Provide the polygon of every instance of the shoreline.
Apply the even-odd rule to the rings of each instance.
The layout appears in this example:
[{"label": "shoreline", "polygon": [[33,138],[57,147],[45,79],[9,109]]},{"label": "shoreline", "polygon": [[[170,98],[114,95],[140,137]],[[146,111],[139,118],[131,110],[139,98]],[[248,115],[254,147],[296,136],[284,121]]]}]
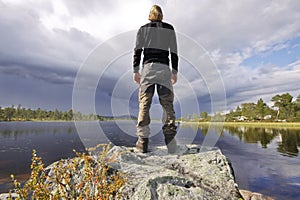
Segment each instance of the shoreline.
[{"label": "shoreline", "polygon": [[188,125],[204,125],[208,126],[210,125],[227,127],[234,126],[244,126],[262,128],[299,128],[300,130],[300,122],[196,122],[180,121],[179,123],[183,125],[187,124]]},{"label": "shoreline", "polygon": [[[113,121],[131,121],[134,119],[107,119],[105,120],[18,120],[4,121],[0,121],[0,123],[3,122],[9,123],[12,122],[76,122],[74,121],[79,122],[92,122],[96,121],[100,122]],[[157,120],[153,120],[151,121],[155,121]]]},{"label": "shoreline", "polygon": [[[241,121],[235,122],[228,121],[224,122],[217,122],[207,121],[203,122],[191,121],[180,121],[176,120],[177,123],[184,124],[191,124],[210,125],[210,124],[217,125],[246,125],[253,126],[257,125],[264,126],[269,126],[273,125],[280,126],[287,126],[291,127],[291,126],[300,128],[300,122],[258,122],[260,121],[254,122],[239,122]],[[0,121],[0,123],[3,122],[75,122],[75,120],[14,120],[10,121]],[[131,121],[134,119],[109,119],[107,120],[76,120],[79,122],[85,122],[98,121],[102,122],[109,121]],[[161,120],[157,119],[151,119],[151,121],[157,122],[161,122]]]}]

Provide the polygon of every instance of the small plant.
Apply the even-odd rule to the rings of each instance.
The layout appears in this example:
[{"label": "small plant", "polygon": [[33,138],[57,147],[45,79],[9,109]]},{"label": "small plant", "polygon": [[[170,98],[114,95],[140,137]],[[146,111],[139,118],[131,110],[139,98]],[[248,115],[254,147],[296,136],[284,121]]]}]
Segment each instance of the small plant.
[{"label": "small plant", "polygon": [[[41,158],[37,156],[35,149],[32,155],[31,173],[30,177],[23,186],[11,175],[15,188],[13,192],[18,195],[17,200],[30,199],[49,199],[53,200],[60,199],[89,199],[93,200],[120,199],[122,194],[122,189],[126,182],[126,178],[124,174],[110,167],[109,163],[115,161],[115,155],[111,157],[108,157],[108,152],[111,144],[105,145],[100,144],[93,148],[87,149],[87,153],[79,153],[75,151],[76,157],[72,159],[61,160],[45,168]],[[92,155],[92,152],[101,147],[100,155]],[[9,199],[12,199],[11,194]]]}]

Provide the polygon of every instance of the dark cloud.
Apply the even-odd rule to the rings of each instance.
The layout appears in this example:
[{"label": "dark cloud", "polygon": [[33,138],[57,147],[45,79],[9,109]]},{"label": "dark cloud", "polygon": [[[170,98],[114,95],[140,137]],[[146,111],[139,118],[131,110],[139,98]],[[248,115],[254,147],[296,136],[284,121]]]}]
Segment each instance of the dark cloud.
[{"label": "dark cloud", "polygon": [[22,105],[34,108],[38,107],[45,108],[52,108],[70,109],[72,100],[72,87],[78,69],[85,58],[91,50],[97,44],[97,40],[87,33],[74,28],[67,30],[56,29],[50,30],[43,26],[41,20],[40,11],[50,14],[53,10],[50,1],[43,3],[37,3],[33,5],[30,3],[17,6],[9,4],[0,4],[1,13],[0,14],[0,67],[1,83],[0,89],[2,98],[1,99],[0,105],[22,104]]},{"label": "dark cloud", "polygon": [[21,104],[22,106],[35,109],[40,107],[41,108],[49,110],[53,110],[57,108],[61,110],[67,110],[72,108],[72,88],[70,85],[62,84],[55,84],[41,80],[37,79],[30,78],[26,78],[21,76],[17,76],[13,74],[4,74],[0,73],[0,105],[1,107]]},{"label": "dark cloud", "polygon": [[13,75],[17,77],[29,79],[36,79],[43,80],[43,81],[55,84],[64,84],[73,85],[74,79],[76,75],[76,72],[64,69],[62,69],[58,71],[53,70],[50,68],[32,67],[34,66],[27,67],[21,66],[23,67],[19,67],[15,65],[4,66],[0,66],[0,73],[3,75]]}]

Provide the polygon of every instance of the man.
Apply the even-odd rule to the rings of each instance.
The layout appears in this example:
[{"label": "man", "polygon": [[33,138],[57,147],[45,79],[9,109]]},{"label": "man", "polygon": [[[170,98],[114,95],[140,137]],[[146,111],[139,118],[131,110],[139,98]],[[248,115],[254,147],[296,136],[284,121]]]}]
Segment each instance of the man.
[{"label": "man", "polygon": [[[172,25],[162,22],[163,16],[162,10],[158,5],[153,5],[150,11],[149,18],[150,22],[141,27],[137,33],[136,44],[134,51],[134,58],[133,63],[134,73],[133,78],[136,83],[139,84],[139,111],[137,129],[138,140],[136,144],[137,149],[144,153],[148,152],[148,146],[150,131],[149,125],[150,123],[150,116],[149,112],[156,86],[156,88],[159,98],[159,100],[164,112],[163,119],[163,125],[162,129],[165,137],[165,142],[168,148],[168,153],[174,153],[177,147],[175,139],[176,132],[175,115],[173,104],[174,99],[173,86],[177,81],[178,64],[177,47],[175,31]],[[142,52],[143,54],[143,67],[140,75],[139,68]],[[172,71],[169,66],[169,55],[171,55],[171,59]]]}]

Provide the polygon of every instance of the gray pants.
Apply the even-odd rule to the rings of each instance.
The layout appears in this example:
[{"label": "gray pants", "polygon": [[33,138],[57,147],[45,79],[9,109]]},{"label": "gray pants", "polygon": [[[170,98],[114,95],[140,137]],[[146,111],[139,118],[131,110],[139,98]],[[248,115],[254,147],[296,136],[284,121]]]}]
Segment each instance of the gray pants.
[{"label": "gray pants", "polygon": [[163,109],[163,125],[162,129],[165,136],[166,137],[174,138],[176,134],[175,115],[173,106],[174,98],[173,89],[171,81],[171,72],[170,68],[166,65],[161,64],[157,63],[148,63],[143,66],[139,91],[139,111],[137,127],[137,135],[142,138],[148,138],[150,134],[150,130],[149,126],[150,122],[150,113],[149,113],[152,101],[153,96],[155,91],[155,85],[158,94],[160,103]]}]

